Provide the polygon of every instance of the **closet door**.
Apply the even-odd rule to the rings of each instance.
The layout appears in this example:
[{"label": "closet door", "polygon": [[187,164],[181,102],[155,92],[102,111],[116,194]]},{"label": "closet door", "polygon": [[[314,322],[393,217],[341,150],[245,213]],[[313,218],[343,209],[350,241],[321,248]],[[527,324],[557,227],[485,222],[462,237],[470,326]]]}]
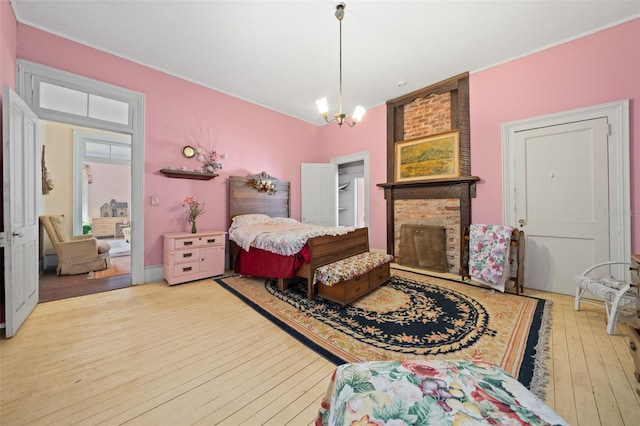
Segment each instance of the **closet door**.
[{"label": "closet door", "polygon": [[304,223],[326,226],[338,226],[337,205],[337,166],[334,164],[316,163],[302,163],[301,168],[301,221]]}]

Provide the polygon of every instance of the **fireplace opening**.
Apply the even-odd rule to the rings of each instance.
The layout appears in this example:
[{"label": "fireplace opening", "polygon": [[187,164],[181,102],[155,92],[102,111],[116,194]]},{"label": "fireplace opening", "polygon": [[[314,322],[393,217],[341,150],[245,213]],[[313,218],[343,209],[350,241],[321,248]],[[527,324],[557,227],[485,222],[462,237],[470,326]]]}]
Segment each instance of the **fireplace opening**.
[{"label": "fireplace opening", "polygon": [[398,263],[401,265],[424,269],[436,272],[448,272],[446,228],[442,226],[423,225],[415,224],[402,224],[400,232],[400,241]]}]

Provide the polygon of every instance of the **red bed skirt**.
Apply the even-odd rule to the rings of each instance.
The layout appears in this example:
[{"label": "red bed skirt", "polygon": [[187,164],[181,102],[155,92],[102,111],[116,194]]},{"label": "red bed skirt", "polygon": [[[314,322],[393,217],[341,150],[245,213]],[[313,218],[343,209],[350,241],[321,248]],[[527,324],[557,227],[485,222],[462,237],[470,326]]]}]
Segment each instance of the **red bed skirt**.
[{"label": "red bed skirt", "polygon": [[277,254],[260,249],[252,248],[248,251],[241,249],[239,252],[234,265],[234,271],[243,275],[249,275],[270,278],[289,278],[294,277],[296,272],[304,263],[308,263],[310,259],[308,247],[305,245],[299,253],[291,256],[286,256]]}]

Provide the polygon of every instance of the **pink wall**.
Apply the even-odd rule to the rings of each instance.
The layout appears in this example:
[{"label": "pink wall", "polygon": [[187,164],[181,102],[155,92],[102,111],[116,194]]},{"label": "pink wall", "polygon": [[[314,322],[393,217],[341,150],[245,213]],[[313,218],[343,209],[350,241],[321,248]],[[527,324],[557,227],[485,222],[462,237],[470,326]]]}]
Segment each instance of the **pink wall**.
[{"label": "pink wall", "polygon": [[[8,0],[0,0],[0,85],[6,85],[15,88],[15,63],[17,43],[17,27],[14,13]],[[0,92],[0,100],[3,95]]]},{"label": "pink wall", "polygon": [[[319,131],[317,127],[281,114],[151,69],[21,24],[18,27],[18,57],[138,91],[145,95],[145,266],[162,264],[162,233],[187,231],[182,202],[185,197],[193,195],[205,204],[206,213],[198,220],[198,229],[228,229],[227,176],[254,174],[263,171],[282,179],[292,180],[291,208],[293,217],[299,218],[300,212],[299,178],[301,162],[317,161]],[[180,154],[182,145],[194,143],[193,138],[203,139],[198,145],[229,153],[218,178],[208,181],[167,178],[157,171],[168,166],[198,168],[197,160],[185,160]],[[150,196],[159,196],[159,206],[150,206]]]},{"label": "pink wall", "polygon": [[483,223],[502,223],[502,198],[501,125],[506,122],[630,98],[631,204],[632,248],[633,253],[640,251],[640,145],[638,141],[638,130],[640,126],[640,109],[637,105],[640,100],[640,18],[630,22],[470,75],[471,147],[472,173],[482,179],[477,186],[477,198],[473,200],[473,221]]},{"label": "pink wall", "polygon": [[365,151],[369,151],[370,173],[370,217],[369,221],[370,233],[370,247],[386,250],[387,245],[386,238],[386,203],[383,189],[375,185],[386,182],[386,104],[368,110],[362,122],[351,128],[345,125],[341,127],[335,123],[327,124],[321,128],[320,156],[327,162],[332,158]]}]

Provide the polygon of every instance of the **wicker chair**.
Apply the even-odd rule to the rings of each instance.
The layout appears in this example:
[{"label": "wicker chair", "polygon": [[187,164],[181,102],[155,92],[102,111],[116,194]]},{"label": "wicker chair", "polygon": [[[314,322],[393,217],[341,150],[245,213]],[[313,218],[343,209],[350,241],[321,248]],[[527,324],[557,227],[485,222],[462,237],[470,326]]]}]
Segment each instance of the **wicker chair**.
[{"label": "wicker chair", "polygon": [[110,265],[110,260],[109,253],[110,247],[108,243],[98,240],[91,235],[72,236],[70,237],[63,224],[63,217],[60,215],[44,215],[39,217],[41,223],[48,235],[56,252],[58,259],[57,268],[56,270],[58,275],[69,275],[78,274],[107,269]]},{"label": "wicker chair", "polygon": [[[590,274],[594,271],[602,267],[607,268],[612,265],[630,265],[630,262],[614,261],[610,261],[597,264],[587,269],[579,276],[574,277],[577,285],[574,306],[576,311],[580,310],[580,302],[602,306],[603,301],[607,316],[607,325],[606,329],[608,334],[615,334],[617,323],[636,316],[636,293],[637,289],[631,285],[631,283],[608,276],[594,278]],[[597,301],[590,299],[584,299],[587,292],[596,297]]]}]

